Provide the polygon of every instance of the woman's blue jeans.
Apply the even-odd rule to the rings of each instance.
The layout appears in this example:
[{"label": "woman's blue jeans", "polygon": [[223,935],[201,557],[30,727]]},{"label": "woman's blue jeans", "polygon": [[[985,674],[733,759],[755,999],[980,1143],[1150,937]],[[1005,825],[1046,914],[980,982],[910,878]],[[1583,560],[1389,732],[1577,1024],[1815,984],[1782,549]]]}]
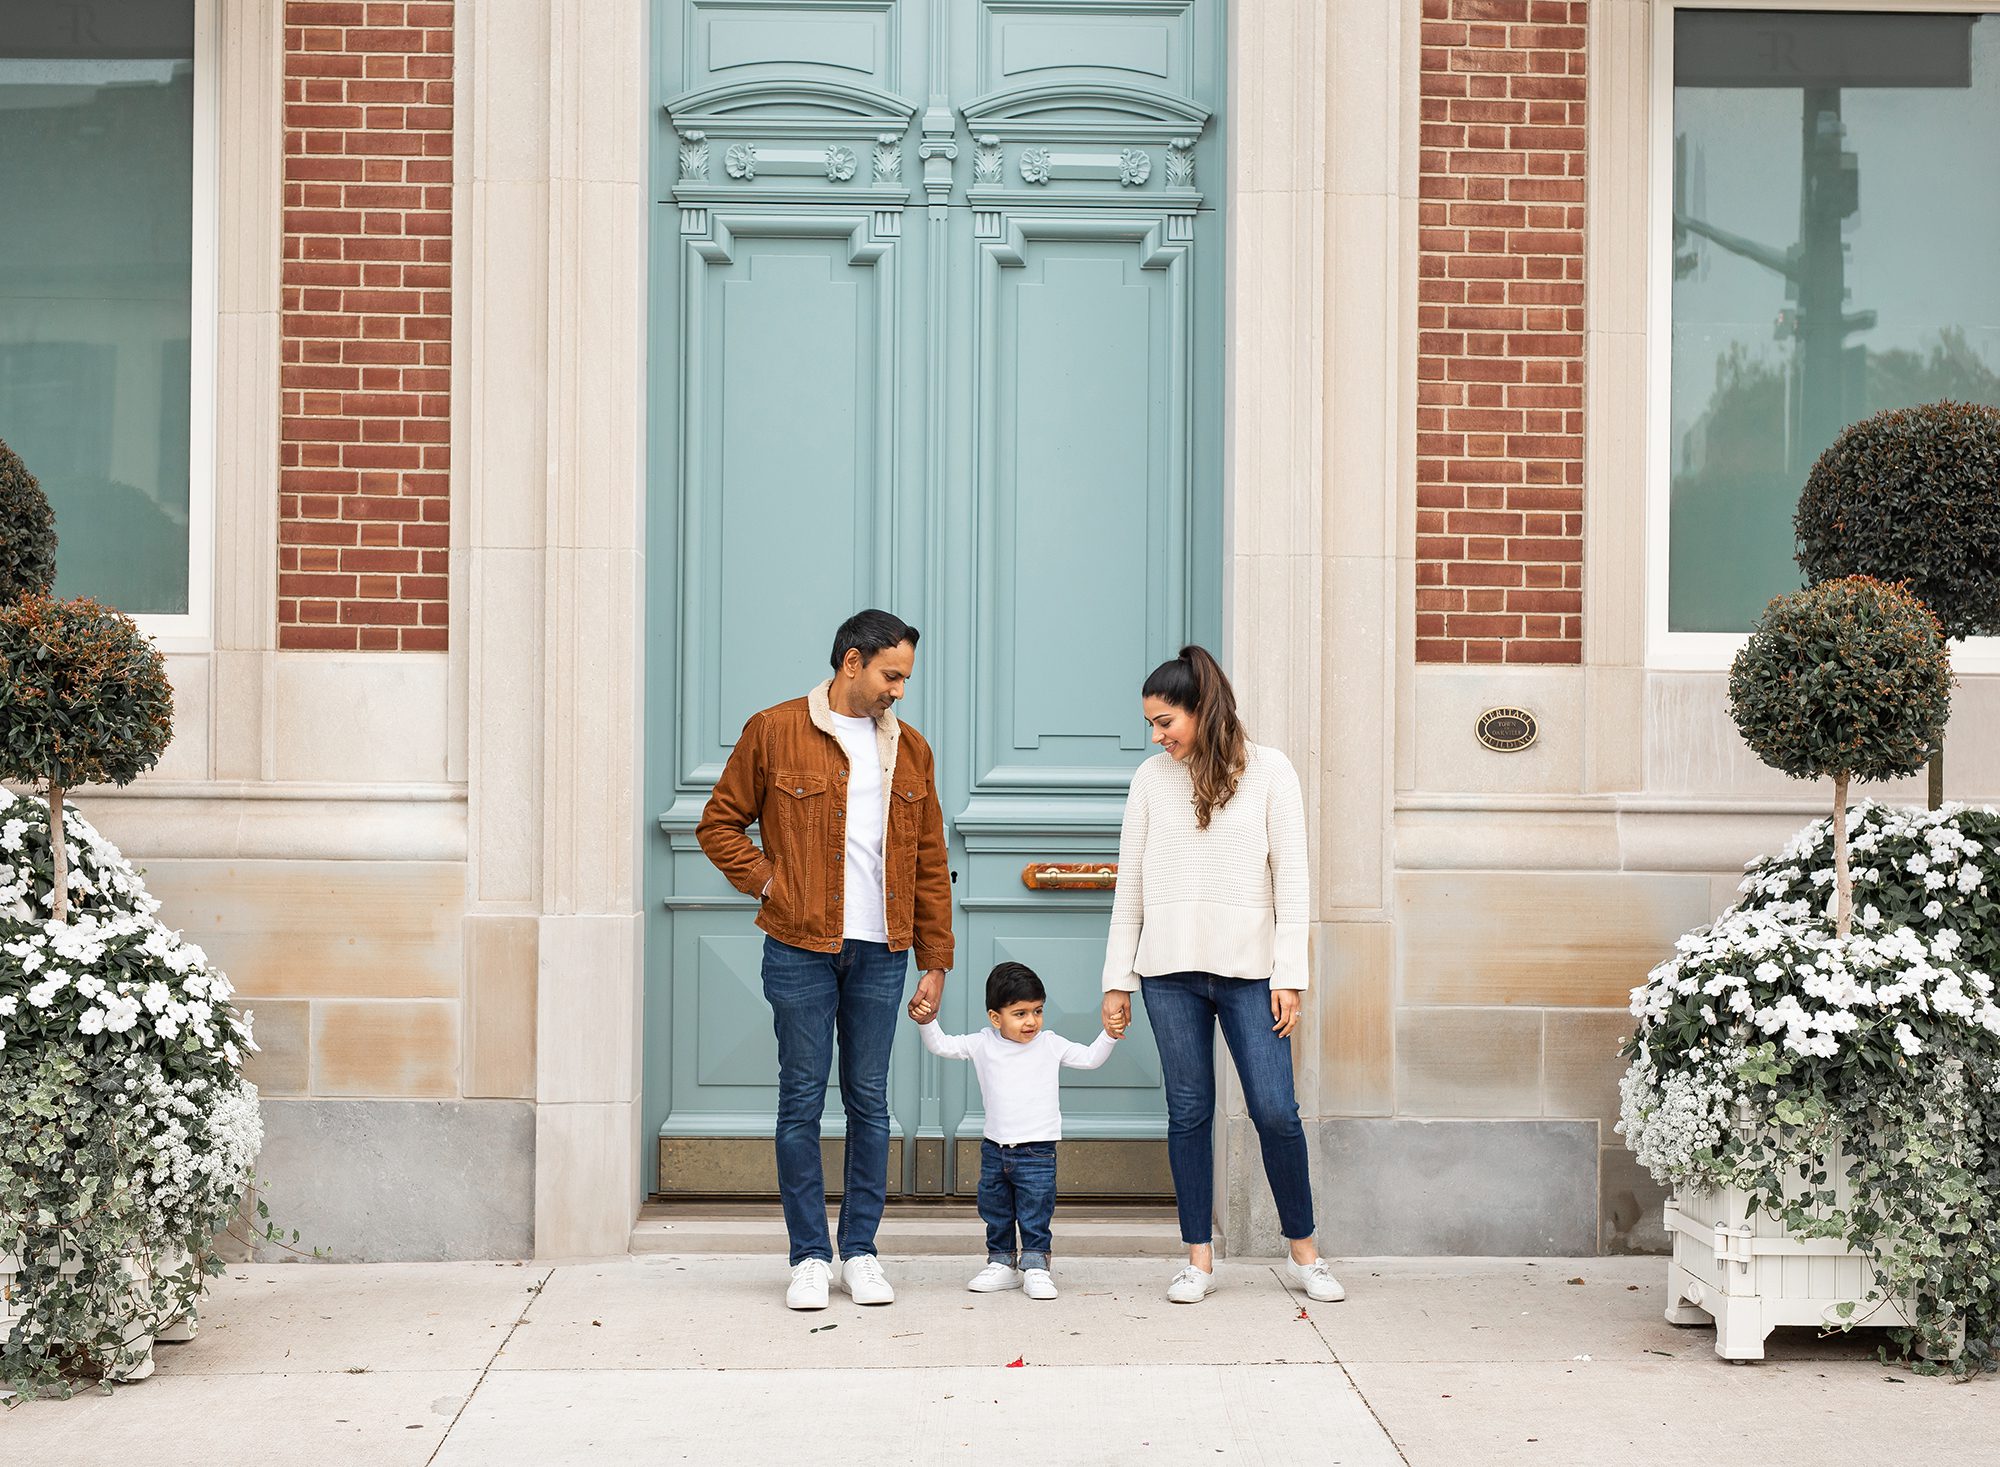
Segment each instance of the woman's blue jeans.
[{"label": "woman's blue jeans", "polygon": [[888,1066],[910,962],[909,951],[892,952],[885,944],[847,939],[838,953],[817,953],[765,938],[762,984],[773,1013],[779,1060],[776,1162],[792,1265],[813,1257],[832,1263],[819,1138],[836,1035],[839,1043],[839,1085],[846,1122],[844,1181],[838,1236],[842,1259],[876,1253],[876,1235],[885,1205],[889,1143]]},{"label": "woman's blue jeans", "polygon": [[1242,1083],[1249,1115],[1259,1136],[1266,1175],[1276,1203],[1281,1230],[1288,1240],[1305,1240],[1315,1235],[1306,1143],[1295,1100],[1290,1043],[1273,1032],[1270,982],[1187,972],[1140,979],[1142,995],[1161,1059],[1169,1123],[1168,1145],[1183,1242],[1194,1247],[1213,1241],[1213,1124],[1216,1101],[1214,1034],[1218,1023]]}]

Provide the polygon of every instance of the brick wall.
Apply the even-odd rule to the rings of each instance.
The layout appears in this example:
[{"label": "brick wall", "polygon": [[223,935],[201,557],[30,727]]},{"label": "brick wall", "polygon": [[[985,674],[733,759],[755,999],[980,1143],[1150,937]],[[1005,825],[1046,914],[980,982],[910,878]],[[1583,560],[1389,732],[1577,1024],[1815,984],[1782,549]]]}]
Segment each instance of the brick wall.
[{"label": "brick wall", "polygon": [[335,650],[442,650],[447,644],[447,605],[453,4],[364,0],[287,0],[286,46],[279,646]]},{"label": "brick wall", "polygon": [[1584,0],[1424,0],[1421,63],[1417,657],[1424,662],[1576,663],[1581,651],[1585,18]]}]

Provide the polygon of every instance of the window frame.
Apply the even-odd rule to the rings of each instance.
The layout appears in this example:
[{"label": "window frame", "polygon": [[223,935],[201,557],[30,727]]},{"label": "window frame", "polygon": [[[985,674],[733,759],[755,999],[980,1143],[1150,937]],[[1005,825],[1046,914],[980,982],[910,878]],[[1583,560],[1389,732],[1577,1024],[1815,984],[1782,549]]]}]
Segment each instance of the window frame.
[{"label": "window frame", "polygon": [[[1671,487],[1672,253],[1674,84],[1673,75],[1675,16],[1683,10],[1973,14],[1992,17],[2000,25],[2000,5],[1994,0],[1930,0],[1900,5],[1884,0],[1661,0],[1653,6],[1650,127],[1650,187],[1646,366],[1648,375],[1647,448],[1646,667],[1669,671],[1726,671],[1750,633],[1672,631],[1668,623]],[[1960,674],[2000,674],[2000,637],[1975,637],[1951,644],[1953,669]]]},{"label": "window frame", "polygon": [[188,575],[187,610],[183,613],[128,613],[164,653],[207,652],[213,648],[217,432],[217,363],[219,316],[219,272],[220,74],[218,0],[194,0],[191,265],[190,293]]}]

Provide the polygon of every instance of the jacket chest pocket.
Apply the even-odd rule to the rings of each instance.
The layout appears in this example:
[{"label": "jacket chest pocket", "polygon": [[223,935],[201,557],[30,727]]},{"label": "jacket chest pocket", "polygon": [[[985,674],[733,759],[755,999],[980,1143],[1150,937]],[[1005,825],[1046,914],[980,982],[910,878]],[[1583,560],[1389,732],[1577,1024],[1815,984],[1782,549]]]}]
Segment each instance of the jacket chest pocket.
[{"label": "jacket chest pocket", "polygon": [[781,828],[799,838],[810,838],[823,829],[826,817],[828,781],[823,774],[798,772],[774,774],[771,786]]},{"label": "jacket chest pocket", "polygon": [[922,786],[893,786],[889,803],[892,823],[897,832],[907,833],[915,830],[925,793]]}]

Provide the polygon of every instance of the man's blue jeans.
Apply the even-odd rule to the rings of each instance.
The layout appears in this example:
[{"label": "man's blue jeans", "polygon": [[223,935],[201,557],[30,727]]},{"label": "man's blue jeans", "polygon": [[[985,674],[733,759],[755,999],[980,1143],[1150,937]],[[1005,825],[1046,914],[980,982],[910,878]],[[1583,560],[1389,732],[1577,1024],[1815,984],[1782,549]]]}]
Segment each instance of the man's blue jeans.
[{"label": "man's blue jeans", "polygon": [[1026,1269],[1048,1267],[1052,1243],[1051,1222],[1056,1196],[1056,1142],[1049,1141],[1002,1145],[988,1139],[982,1140],[978,1208],[986,1227],[988,1261]]},{"label": "man's blue jeans", "polygon": [[1140,979],[1147,1014],[1160,1053],[1169,1123],[1169,1157],[1184,1244],[1195,1246],[1211,1243],[1213,1211],[1213,1125],[1216,1097],[1213,1035],[1218,1022],[1241,1081],[1249,1114],[1259,1136],[1266,1175],[1277,1206],[1281,1230],[1287,1239],[1302,1240],[1315,1236],[1306,1143],[1295,1100],[1290,1043],[1273,1032],[1270,982],[1188,972]]},{"label": "man's blue jeans", "polygon": [[846,1125],[843,1195],[838,1231],[841,1258],[873,1254],[886,1196],[889,1129],[888,1066],[910,960],[908,951],[893,952],[884,944],[848,939],[838,953],[820,954],[766,937],[762,965],[763,989],[772,1009],[779,1056],[779,1093],[775,1142],[777,1170],[793,1265],[813,1257],[831,1263],[833,1255],[826,1224],[820,1129],[835,1040],[840,1044],[839,1084]]}]

